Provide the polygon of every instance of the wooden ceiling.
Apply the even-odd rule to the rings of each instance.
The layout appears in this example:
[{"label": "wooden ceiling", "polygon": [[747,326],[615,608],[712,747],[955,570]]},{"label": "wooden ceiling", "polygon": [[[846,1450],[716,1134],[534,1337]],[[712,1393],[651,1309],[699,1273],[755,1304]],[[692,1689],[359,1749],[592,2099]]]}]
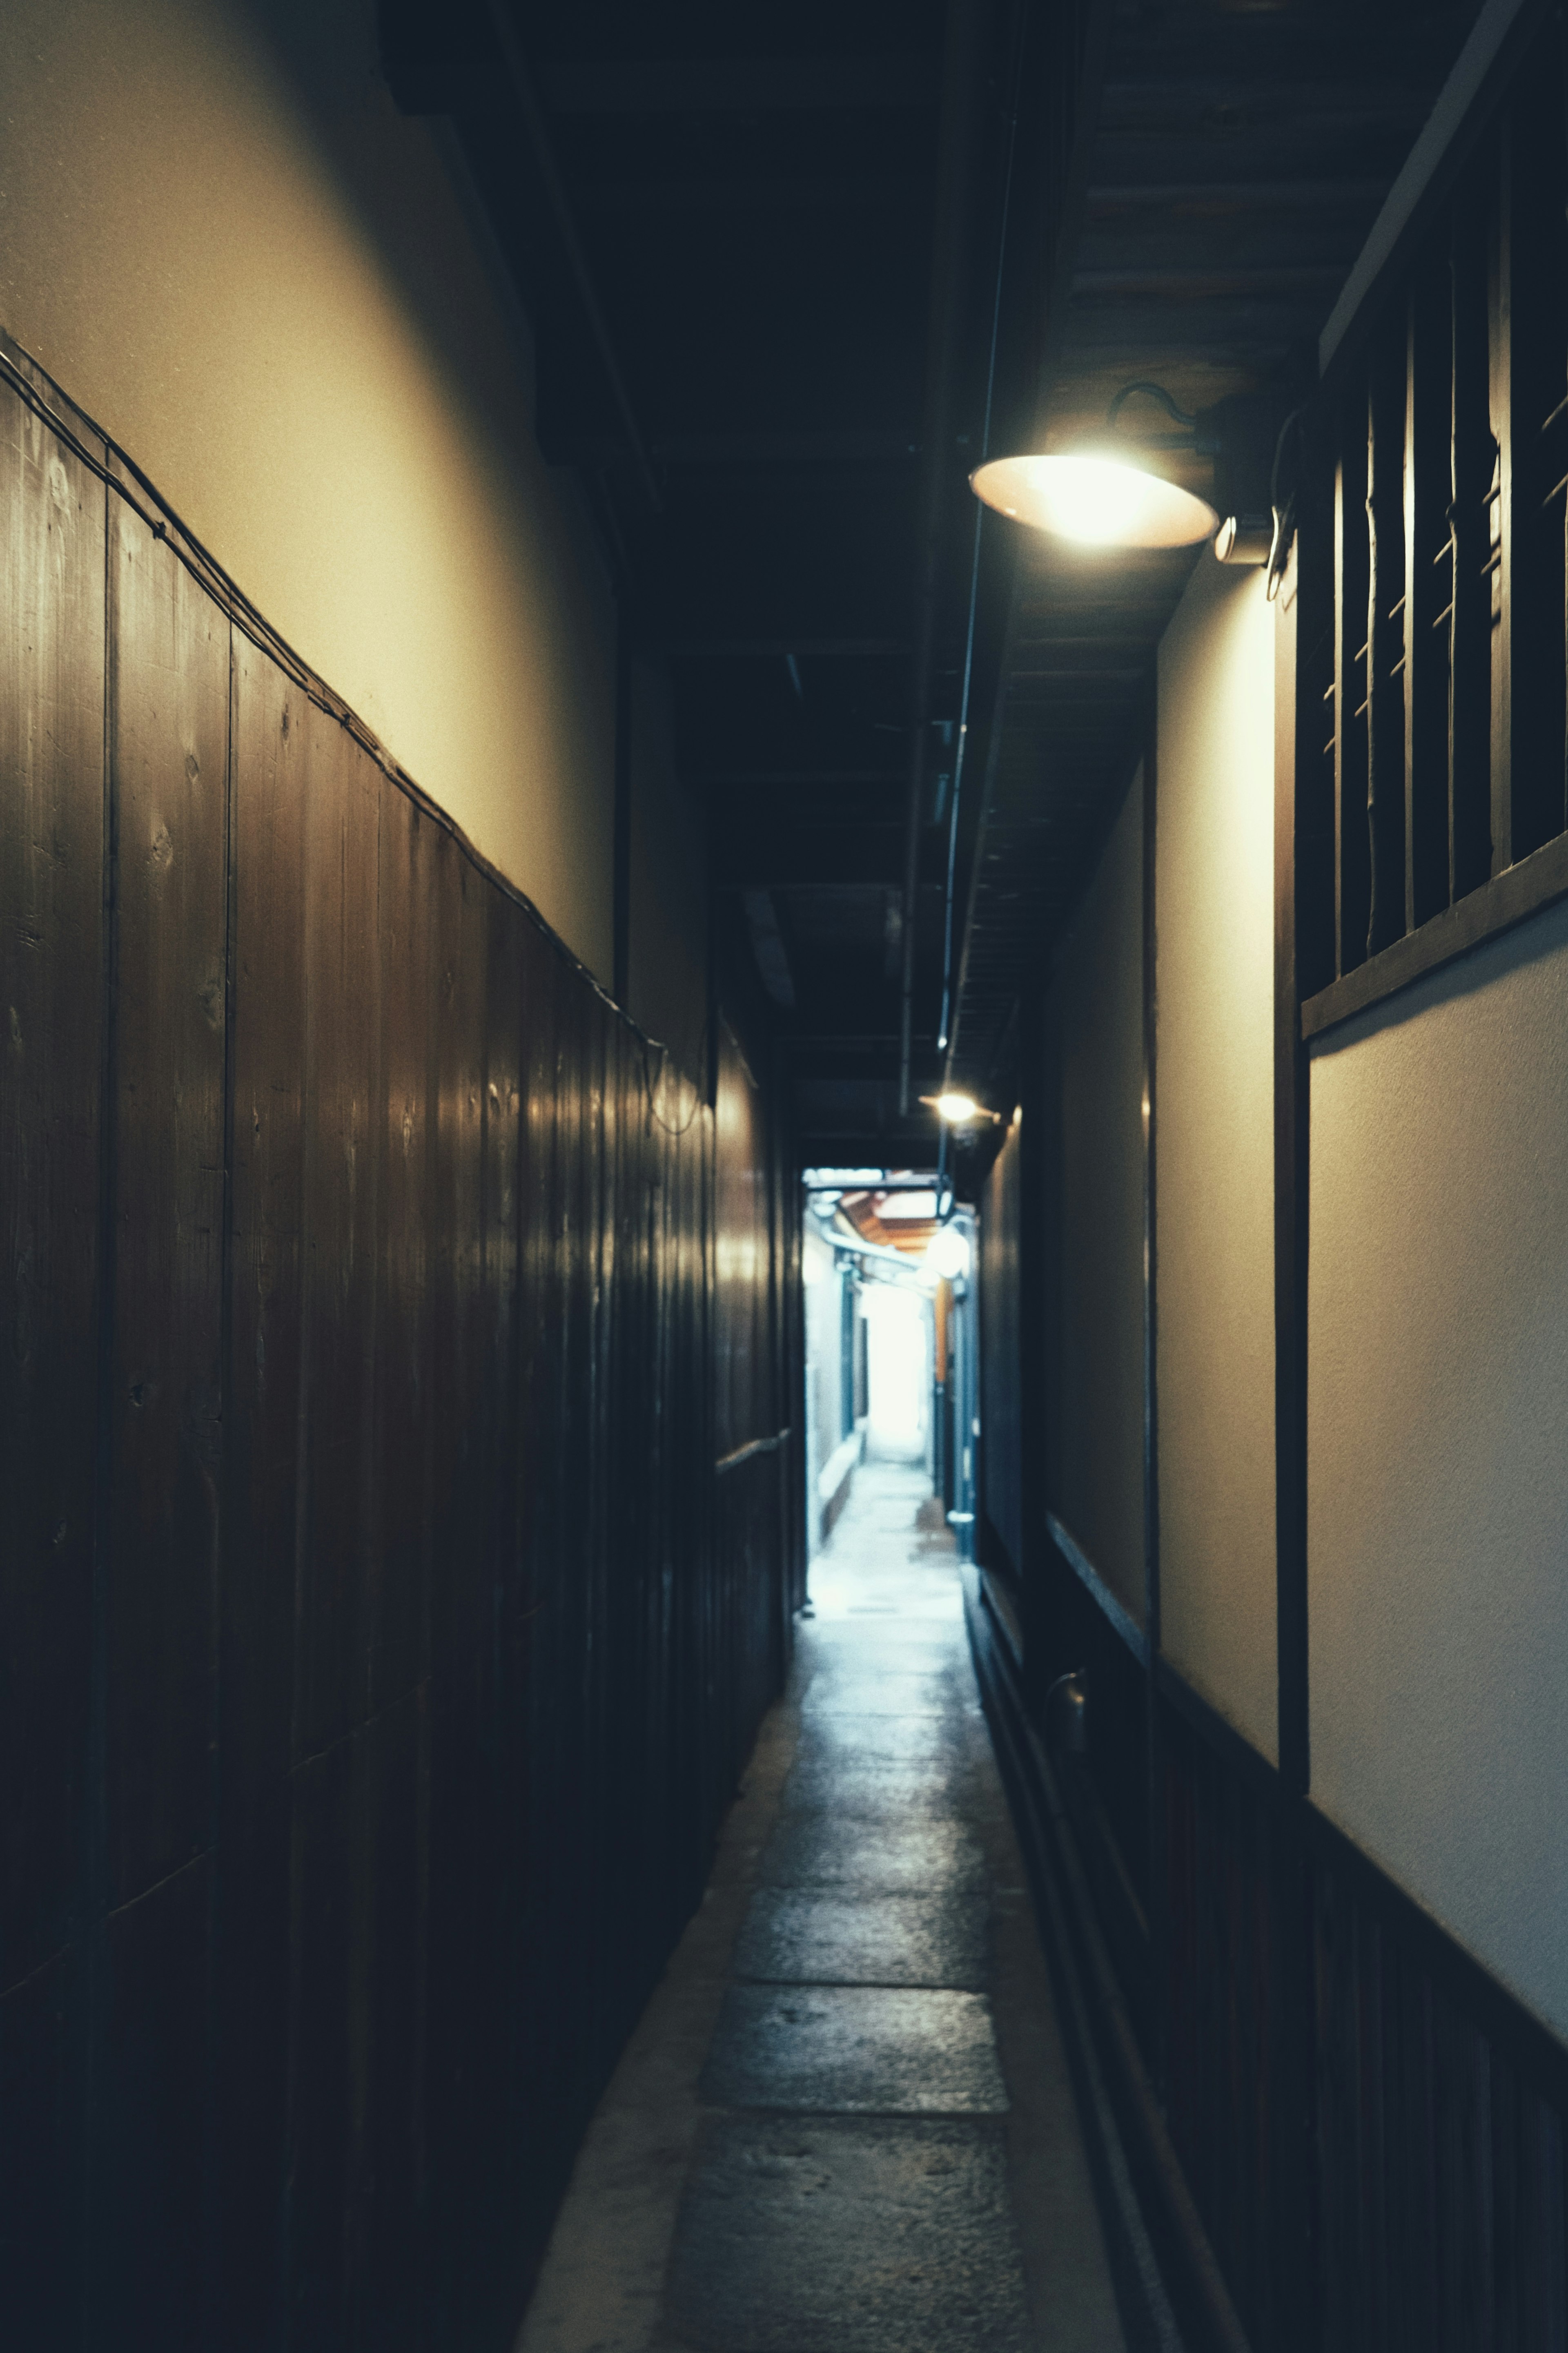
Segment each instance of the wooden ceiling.
[{"label": "wooden ceiling", "polygon": [[[1286,411],[1314,380],[1318,333],[1477,11],[1374,5],[1354,9],[1308,5],[1117,7],[1109,12],[1083,98],[1047,297],[1032,446],[1053,448],[1103,425],[1110,398],[1129,382],[1157,381],[1190,413],[1244,394],[1273,394]],[[1041,536],[1020,537],[1009,603],[1007,654],[988,717],[987,772],[975,841],[970,846],[963,979],[954,1025],[953,1077],[984,1098],[1006,1088],[1009,1018],[1025,974],[1049,950],[1135,758],[1152,686],[1154,650],[1192,568],[1193,554],[1089,554]],[[1208,495],[1213,461],[1170,452],[1166,470]],[[1126,416],[1168,431],[1167,422],[1149,405]]]},{"label": "wooden ceiling", "polygon": [[[952,1074],[983,1099],[1010,1100],[1010,1014],[1026,975],[1047,956],[1134,758],[1157,643],[1190,570],[1190,556],[1086,556],[989,519],[972,575],[975,509],[965,479],[981,454],[993,348],[992,447],[1052,446],[1102,418],[1120,385],[1152,377],[1191,410],[1242,391],[1289,396],[1310,379],[1316,335],[1476,10],[1402,5],[1017,5],[1011,0],[806,0],[787,8],[624,0],[382,0],[388,76],[405,108],[445,117],[538,343],[541,438],[584,486],[637,641],[670,665],[682,772],[708,808],[722,917],[756,967],[787,1047],[806,1163],[929,1166],[948,923],[950,825],[966,667],[969,722],[952,871]],[[913,942],[909,1056],[902,1051],[907,944]]]}]

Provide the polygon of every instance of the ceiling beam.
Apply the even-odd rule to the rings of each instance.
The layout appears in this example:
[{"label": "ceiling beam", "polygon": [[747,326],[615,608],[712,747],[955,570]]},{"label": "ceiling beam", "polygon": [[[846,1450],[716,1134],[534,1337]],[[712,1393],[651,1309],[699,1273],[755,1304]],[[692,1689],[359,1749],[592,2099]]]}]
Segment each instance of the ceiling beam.
[{"label": "ceiling beam", "polygon": [[759,112],[854,109],[895,110],[934,107],[937,92],[936,63],[931,55],[895,52],[856,56],[686,58],[579,58],[542,64],[536,70],[547,101],[556,113],[629,115],[703,112]]},{"label": "ceiling beam", "polygon": [[1102,90],[1099,126],[1104,134],[1126,128],[1185,134],[1202,153],[1219,128],[1277,129],[1282,120],[1300,135],[1367,127],[1413,132],[1424,123],[1431,107],[1432,90],[1405,79],[1282,80],[1276,73],[1255,79],[1172,70],[1167,60],[1146,77],[1107,76]]},{"label": "ceiling beam", "polygon": [[[596,216],[693,216],[711,212],[721,223],[738,212],[795,215],[805,212],[906,211],[929,201],[928,184],[911,175],[859,174],[852,176],[783,178],[650,178],[588,183],[579,193],[580,211]],[[1373,208],[1383,195],[1380,184]]]},{"label": "ceiling beam", "polygon": [[1151,212],[1158,216],[1191,214],[1206,217],[1280,213],[1294,220],[1306,214],[1343,216],[1351,219],[1377,211],[1387,191],[1383,179],[1333,179],[1266,182],[1237,180],[1089,185],[1086,199],[1086,222],[1098,225]]},{"label": "ceiling beam", "polygon": [[712,771],[699,772],[692,776],[693,787],[704,791],[721,788],[752,791],[858,786],[872,786],[903,789],[904,777],[883,769],[851,769],[847,768],[736,772]]},{"label": "ceiling beam", "polygon": [[890,886],[902,882],[903,828],[895,824],[865,823],[836,826],[725,826],[717,831],[713,844],[714,878],[720,887],[744,891],[775,889],[840,890]]},{"label": "ceiling beam", "polygon": [[882,430],[802,432],[748,430],[665,436],[655,443],[655,454],[663,464],[686,468],[876,467],[905,464],[919,455],[918,438],[905,427]]},{"label": "ceiling beam", "polygon": [[[1154,301],[1185,303],[1255,297],[1273,302],[1291,296],[1315,301],[1336,293],[1346,273],[1339,264],[1321,264],[1222,268],[1103,268],[1074,270],[1068,288],[1074,299],[1146,297]],[[1151,321],[1148,332],[1160,333],[1159,322]]]},{"label": "ceiling beam", "polygon": [[675,639],[665,644],[661,649],[669,659],[688,660],[768,659],[890,659],[905,656],[910,649],[898,639],[860,638],[816,638],[791,636],[779,638]]}]

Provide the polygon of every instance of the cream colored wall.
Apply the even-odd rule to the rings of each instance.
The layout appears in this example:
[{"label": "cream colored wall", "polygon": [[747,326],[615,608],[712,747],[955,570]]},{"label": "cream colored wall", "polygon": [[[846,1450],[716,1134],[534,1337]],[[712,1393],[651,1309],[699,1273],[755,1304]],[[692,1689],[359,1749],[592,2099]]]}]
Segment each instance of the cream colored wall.
[{"label": "cream colored wall", "polygon": [[613,614],[576,519],[532,440],[529,373],[426,125],[399,117],[377,73],[372,0],[0,0],[0,324],[121,445],[259,608],[606,982],[611,965],[614,766]]},{"label": "cream colored wall", "polygon": [[1568,908],[1546,913],[1331,1035],[1312,1055],[1309,1527],[1312,1783],[1317,1801],[1561,2033],[1568,2031]]},{"label": "cream colored wall", "polygon": [[1221,566],[1205,549],[1159,651],[1155,874],[1157,1023],[1157,1345],[1162,1641],[1183,1675],[1270,1757],[1277,1754],[1273,1284],[1273,609],[1266,601],[1262,571]]},{"label": "cream colored wall", "polygon": [[1061,1087],[1059,1343],[1051,1388],[1053,1508],[1130,1611],[1142,1620],[1144,1609],[1142,1332],[1143,1202],[1142,1088],[1142,799],[1141,778],[1128,794],[1076,920],[1056,957],[1049,1013],[1059,1040]]}]

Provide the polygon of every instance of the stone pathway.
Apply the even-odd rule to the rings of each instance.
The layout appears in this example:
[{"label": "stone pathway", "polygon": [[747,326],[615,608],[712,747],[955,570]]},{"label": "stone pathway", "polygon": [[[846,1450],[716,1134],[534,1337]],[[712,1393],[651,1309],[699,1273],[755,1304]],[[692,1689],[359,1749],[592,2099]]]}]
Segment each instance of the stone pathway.
[{"label": "stone pathway", "polygon": [[900,1466],[867,1465],[811,1580],[816,1616],[802,1624],[791,1692],[767,1726],[705,1902],[621,2065],[592,2128],[522,2336],[520,2353],[1120,2353],[1122,2344],[1028,1898],[970,1667],[957,1567],[947,1529],[921,1474]]}]

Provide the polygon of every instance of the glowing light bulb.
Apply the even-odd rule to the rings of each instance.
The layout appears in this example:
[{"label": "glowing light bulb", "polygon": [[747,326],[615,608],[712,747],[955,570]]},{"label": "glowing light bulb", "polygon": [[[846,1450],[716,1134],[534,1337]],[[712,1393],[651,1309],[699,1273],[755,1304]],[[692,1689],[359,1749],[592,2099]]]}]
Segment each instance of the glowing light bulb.
[{"label": "glowing light bulb", "polygon": [[944,1092],[935,1099],[935,1106],[942,1119],[952,1124],[964,1124],[975,1119],[978,1108],[973,1099],[964,1094],[954,1092]]},{"label": "glowing light bulb", "polygon": [[937,1275],[954,1281],[968,1273],[970,1263],[970,1249],[966,1237],[955,1226],[942,1226],[931,1236],[924,1255],[924,1263]]},{"label": "glowing light bulb", "polygon": [[992,460],[970,476],[974,493],[995,510],[1031,527],[1091,545],[1160,548],[1189,545],[1214,535],[1220,520],[1213,508],[1196,494],[1116,458],[1085,452],[1053,456],[1031,455]]}]

